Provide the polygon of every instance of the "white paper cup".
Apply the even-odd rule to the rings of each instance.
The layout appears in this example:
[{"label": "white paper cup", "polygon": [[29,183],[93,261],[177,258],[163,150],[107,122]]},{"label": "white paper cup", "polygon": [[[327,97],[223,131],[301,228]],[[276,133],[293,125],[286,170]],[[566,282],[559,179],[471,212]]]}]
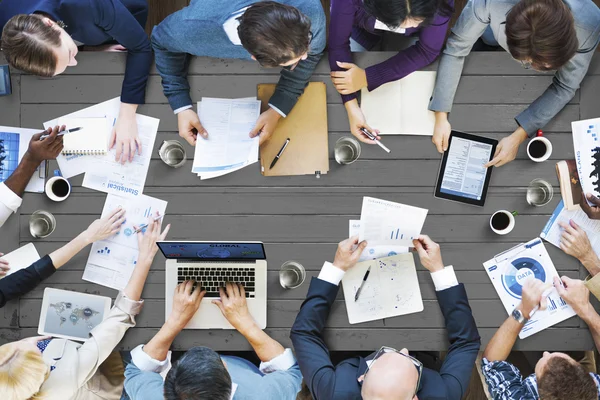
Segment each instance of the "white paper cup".
[{"label": "white paper cup", "polygon": [[[530,140],[527,146],[527,153],[530,159],[535,162],[542,162],[547,160],[551,156],[553,148],[551,142],[546,138],[542,136],[537,136]],[[542,155],[538,157],[532,155],[530,151],[532,144],[538,141],[544,143],[546,147],[546,152]]]},{"label": "white paper cup", "polygon": [[[499,210],[492,215],[489,222],[491,230],[500,235],[505,235],[511,232],[515,225],[515,221],[514,214],[506,210]],[[495,222],[499,221],[502,217],[501,216],[503,213],[508,219],[508,224],[504,224],[503,226],[498,226],[496,228],[492,222],[495,216],[499,215]]]}]

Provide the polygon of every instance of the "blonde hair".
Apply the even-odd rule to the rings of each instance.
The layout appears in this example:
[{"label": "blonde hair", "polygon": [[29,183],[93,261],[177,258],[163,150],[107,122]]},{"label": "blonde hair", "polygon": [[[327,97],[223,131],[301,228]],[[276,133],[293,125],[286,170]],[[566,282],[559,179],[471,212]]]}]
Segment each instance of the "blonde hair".
[{"label": "blonde hair", "polygon": [[49,375],[49,368],[45,363],[40,353],[33,350],[21,350],[14,342],[0,346],[0,393],[3,400],[13,400],[42,399],[43,395],[40,392],[40,388]]}]

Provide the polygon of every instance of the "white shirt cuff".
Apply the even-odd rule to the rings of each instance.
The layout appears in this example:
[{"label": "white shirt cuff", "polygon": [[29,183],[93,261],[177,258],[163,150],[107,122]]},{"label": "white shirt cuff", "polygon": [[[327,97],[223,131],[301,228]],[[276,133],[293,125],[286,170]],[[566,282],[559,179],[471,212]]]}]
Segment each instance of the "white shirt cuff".
[{"label": "white shirt cuff", "polygon": [[286,116],[286,114],[285,114],[279,109],[270,103],[269,102],[269,107],[276,111],[279,114],[283,117],[285,118]]},{"label": "white shirt cuff", "polygon": [[139,345],[131,351],[130,355],[134,364],[142,371],[148,371],[153,372],[160,373],[169,367],[169,361],[170,357],[168,355],[165,360],[161,361],[154,359],[147,354],[143,350],[143,345]]},{"label": "white shirt cuff", "polygon": [[319,274],[318,279],[325,281],[337,286],[340,282],[345,274],[346,272],[336,267],[330,262],[325,262]]},{"label": "white shirt cuff", "polygon": [[14,213],[18,210],[22,203],[22,199],[10,189],[4,183],[0,183],[0,202],[2,203],[9,209]]},{"label": "white shirt cuff", "polygon": [[458,282],[454,271],[453,266],[447,266],[442,270],[432,273],[431,274],[435,287],[436,291],[441,291],[449,288],[458,285]]},{"label": "white shirt cuff", "polygon": [[283,353],[278,356],[267,362],[261,362],[259,368],[262,373],[266,374],[278,371],[285,371],[289,369],[294,366],[297,362],[295,357],[291,349],[287,347]]},{"label": "white shirt cuff", "polygon": [[174,109],[174,114],[176,114],[176,115],[181,112],[191,108],[193,108],[193,106],[191,105],[186,105],[188,106],[184,106],[179,108],[175,110]]}]

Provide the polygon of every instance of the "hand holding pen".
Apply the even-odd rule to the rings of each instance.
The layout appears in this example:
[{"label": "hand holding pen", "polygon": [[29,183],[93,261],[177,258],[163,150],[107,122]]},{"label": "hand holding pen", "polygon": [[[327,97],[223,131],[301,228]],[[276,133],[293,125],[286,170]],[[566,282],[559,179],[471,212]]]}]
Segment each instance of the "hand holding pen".
[{"label": "hand holding pen", "polygon": [[[63,136],[66,134],[78,131],[83,129],[82,127],[78,127],[70,129],[65,129],[65,126],[63,126],[61,130],[58,134],[57,136]],[[40,140],[43,140],[49,137],[51,135],[49,134],[45,134],[40,137]]]},{"label": "hand holding pen", "polygon": [[367,137],[371,140],[372,140],[380,147],[385,151],[388,153],[391,153],[391,150],[381,143],[380,138],[378,134],[371,133],[370,131],[363,127],[364,128],[360,128],[360,131]]},{"label": "hand holding pen", "polygon": [[[136,234],[143,231],[145,229],[149,226],[149,223],[145,223],[147,224],[142,224],[141,226],[137,227],[134,226],[134,233]],[[154,218],[152,218],[151,222],[155,222],[163,218],[164,216],[165,215],[160,215],[157,211],[156,215],[157,214]]]}]

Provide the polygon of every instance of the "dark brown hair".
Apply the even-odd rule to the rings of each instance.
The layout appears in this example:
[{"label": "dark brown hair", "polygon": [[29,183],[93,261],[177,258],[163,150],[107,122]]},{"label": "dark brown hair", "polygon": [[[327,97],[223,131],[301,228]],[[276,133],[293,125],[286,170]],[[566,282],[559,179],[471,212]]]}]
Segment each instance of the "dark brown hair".
[{"label": "dark brown hair", "polygon": [[7,22],[2,32],[1,48],[9,64],[13,67],[32,74],[45,77],[50,77],[54,76],[56,70],[57,58],[52,49],[61,45],[60,31],[51,26],[46,25],[40,15],[29,15],[21,14],[13,17]]},{"label": "dark brown hair", "polygon": [[598,390],[593,379],[580,364],[561,357],[554,357],[547,362],[542,375],[538,380],[538,389],[541,400],[568,400],[572,399],[583,400],[598,400]]},{"label": "dark brown hair", "polygon": [[575,29],[574,19],[568,6],[561,0],[522,0],[509,11],[506,20],[506,28],[507,44],[512,57],[518,60],[531,60],[532,67],[538,70],[552,70],[560,68],[574,56],[578,49],[579,45]]},{"label": "dark brown hair", "polygon": [[306,53],[309,49],[311,20],[296,8],[291,6],[269,1],[263,1],[251,5],[238,20],[240,21],[238,32],[243,47],[264,67],[276,67]]}]

